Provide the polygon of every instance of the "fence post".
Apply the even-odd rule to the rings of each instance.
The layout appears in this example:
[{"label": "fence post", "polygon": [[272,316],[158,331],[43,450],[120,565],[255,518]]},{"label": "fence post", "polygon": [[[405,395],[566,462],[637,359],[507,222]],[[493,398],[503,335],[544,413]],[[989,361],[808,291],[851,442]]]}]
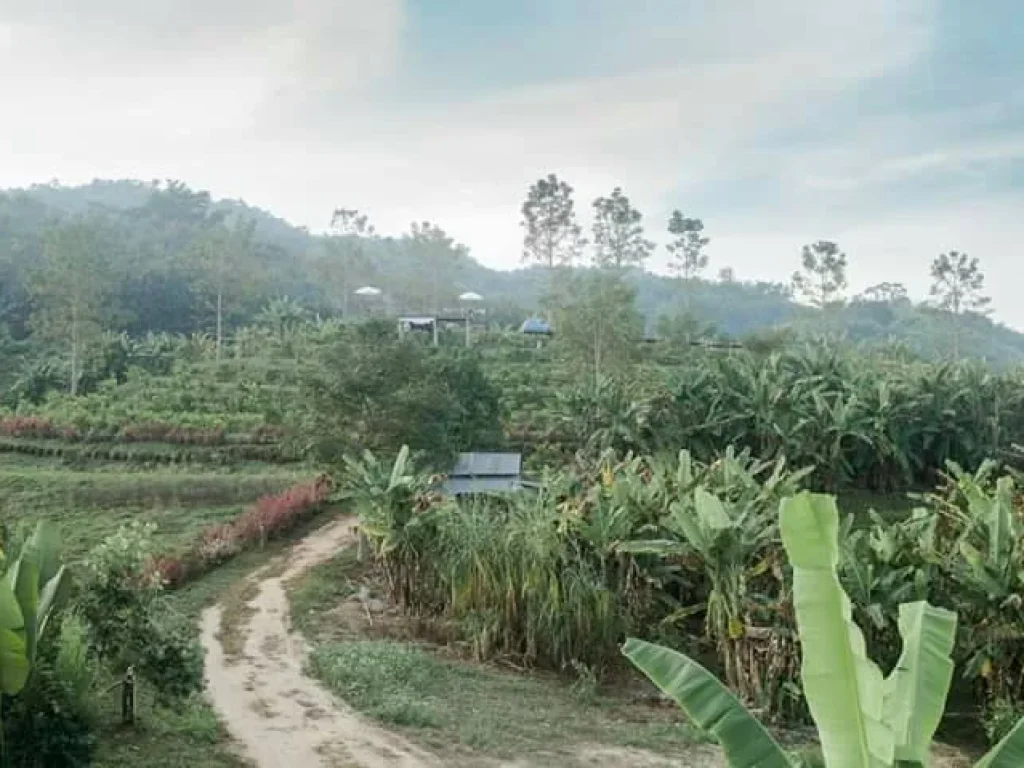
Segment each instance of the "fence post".
[{"label": "fence post", "polygon": [[129,666],[125,674],[122,684],[122,720],[123,724],[134,724],[135,720],[135,674],[133,666]]}]

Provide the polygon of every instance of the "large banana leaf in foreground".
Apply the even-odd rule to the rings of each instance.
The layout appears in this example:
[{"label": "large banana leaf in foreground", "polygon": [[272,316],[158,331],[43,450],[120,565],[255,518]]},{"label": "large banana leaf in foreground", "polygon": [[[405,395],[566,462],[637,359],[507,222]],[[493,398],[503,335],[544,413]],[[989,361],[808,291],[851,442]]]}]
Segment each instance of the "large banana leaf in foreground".
[{"label": "large banana leaf in foreground", "polygon": [[737,768],[792,768],[793,764],[767,731],[743,706],[729,690],[701,665],[676,651],[630,637],[625,644],[622,652],[662,691],[675,700],[696,725],[716,738],[725,753],[730,766]]},{"label": "large banana leaf in foreground", "polygon": [[1024,719],[1021,719],[1006,737],[1001,741],[975,765],[975,768],[1019,768],[1024,765]]},{"label": "large banana leaf in foreground", "polygon": [[0,693],[11,695],[17,694],[24,686],[30,670],[24,639],[24,620],[16,597],[8,582],[4,579],[0,579]]},{"label": "large banana leaf in foreground", "polygon": [[22,615],[25,639],[25,651],[30,665],[34,662],[38,640],[44,633],[51,615],[67,597],[71,582],[66,569],[59,561],[60,540],[56,528],[49,522],[44,521],[39,523],[33,534],[23,546],[21,552],[6,574],[6,579],[17,600]]},{"label": "large banana leaf in foreground", "polygon": [[931,742],[942,716],[954,668],[951,653],[955,642],[957,614],[921,601],[902,604],[899,609],[899,628],[903,643],[903,651],[895,669],[886,681],[884,708],[886,722],[893,728],[896,746],[895,760],[913,763],[927,764]]},{"label": "large banana leaf in foreground", "polygon": [[892,729],[883,718],[883,679],[880,669],[867,658],[863,635],[852,619],[850,602],[840,584],[836,571],[839,558],[838,538],[839,518],[834,497],[805,493],[782,500],[780,514],[780,527],[784,546],[793,569],[793,599],[802,650],[802,683],[811,713],[817,727],[826,764],[831,768],[872,768],[892,765],[895,752],[895,737]]}]

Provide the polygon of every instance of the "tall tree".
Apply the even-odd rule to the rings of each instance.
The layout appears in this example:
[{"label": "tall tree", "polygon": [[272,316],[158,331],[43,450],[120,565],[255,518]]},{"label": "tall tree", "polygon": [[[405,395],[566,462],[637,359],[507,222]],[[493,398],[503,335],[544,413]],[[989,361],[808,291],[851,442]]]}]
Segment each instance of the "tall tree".
[{"label": "tall tree", "polygon": [[931,276],[933,281],[930,292],[939,307],[949,313],[953,324],[953,357],[959,357],[962,316],[968,312],[982,312],[990,302],[990,297],[983,294],[985,278],[977,257],[971,257],[964,253],[955,250],[936,256],[931,265]]},{"label": "tall tree", "polygon": [[699,276],[708,266],[709,258],[704,250],[710,242],[710,238],[704,236],[704,225],[701,219],[685,217],[680,210],[674,210],[668,224],[668,232],[674,238],[667,246],[670,256],[669,269],[683,280],[691,280]]},{"label": "tall tree", "polygon": [[644,237],[643,217],[620,188],[616,186],[610,197],[597,198],[593,204],[595,218],[593,226],[594,258],[595,265],[604,269],[622,270],[629,267],[641,267],[654,250],[654,243]]},{"label": "tall tree", "polygon": [[736,281],[735,271],[734,268],[726,266],[718,270],[718,280],[723,283],[732,283]]},{"label": "tall tree", "polygon": [[368,216],[355,209],[339,208],[334,211],[331,222],[332,231],[337,235],[324,266],[330,282],[340,289],[342,315],[347,317],[349,296],[352,289],[352,275],[361,265],[364,254],[364,239],[375,237],[375,228],[369,221]]},{"label": "tall tree", "polygon": [[610,372],[620,370],[630,362],[637,349],[644,327],[643,319],[635,307],[635,289],[625,281],[620,273],[608,271],[591,271],[586,273],[570,277],[562,287],[554,312],[558,344],[570,357],[591,368],[595,383]]},{"label": "tall tree", "polygon": [[569,266],[578,260],[585,244],[581,227],[577,221],[572,186],[561,180],[553,173],[532,184],[521,208],[521,226],[524,230],[523,261],[551,268]]},{"label": "tall tree", "polygon": [[225,314],[245,297],[255,285],[254,264],[253,260],[255,221],[243,221],[239,220],[230,225],[218,223],[210,227],[193,246],[192,253],[197,269],[196,274],[199,292],[206,296],[215,314],[215,329],[216,361],[220,361],[222,357]]},{"label": "tall tree", "polygon": [[795,292],[802,295],[808,302],[817,307],[824,308],[838,300],[847,285],[846,273],[847,257],[835,242],[822,240],[803,247],[801,262],[802,271],[794,273],[792,280],[792,286]]},{"label": "tall tree", "polygon": [[420,266],[420,287],[428,291],[428,309],[437,315],[442,308],[442,302],[451,300],[457,293],[456,282],[460,268],[468,257],[468,247],[458,243],[438,225],[426,221],[410,224],[410,232],[406,237],[413,249]]},{"label": "tall tree", "polygon": [[102,221],[91,219],[75,219],[54,228],[45,234],[41,262],[31,276],[29,289],[33,304],[32,327],[41,336],[66,345],[69,363],[71,395],[77,394],[86,350],[101,337],[105,323],[111,318],[111,309],[107,300],[113,282],[110,270],[111,233]]}]

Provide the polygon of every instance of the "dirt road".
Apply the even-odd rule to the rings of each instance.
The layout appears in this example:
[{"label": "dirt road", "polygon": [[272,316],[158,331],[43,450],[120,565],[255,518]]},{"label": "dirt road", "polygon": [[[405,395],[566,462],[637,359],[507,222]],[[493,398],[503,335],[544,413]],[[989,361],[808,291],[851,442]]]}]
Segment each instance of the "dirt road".
[{"label": "dirt road", "polygon": [[332,556],[354,537],[351,519],[342,519],[316,531],[274,562],[251,575],[247,581],[256,588],[255,596],[248,604],[244,624],[236,629],[245,637],[241,654],[227,655],[220,636],[223,605],[212,606],[202,615],[202,642],[206,652],[206,689],[222,721],[244,750],[246,756],[259,768],[433,768],[442,764],[432,756],[397,735],[376,727],[345,706],[303,672],[306,650],[303,640],[290,629],[289,608],[283,584]]}]

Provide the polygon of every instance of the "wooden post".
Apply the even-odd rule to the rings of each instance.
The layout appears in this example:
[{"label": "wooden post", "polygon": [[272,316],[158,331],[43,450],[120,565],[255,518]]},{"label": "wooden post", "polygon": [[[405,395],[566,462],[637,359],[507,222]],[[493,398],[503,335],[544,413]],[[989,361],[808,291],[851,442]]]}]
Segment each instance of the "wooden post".
[{"label": "wooden post", "polygon": [[129,666],[125,674],[122,684],[122,720],[123,724],[134,724],[135,720],[135,674],[133,666]]}]

